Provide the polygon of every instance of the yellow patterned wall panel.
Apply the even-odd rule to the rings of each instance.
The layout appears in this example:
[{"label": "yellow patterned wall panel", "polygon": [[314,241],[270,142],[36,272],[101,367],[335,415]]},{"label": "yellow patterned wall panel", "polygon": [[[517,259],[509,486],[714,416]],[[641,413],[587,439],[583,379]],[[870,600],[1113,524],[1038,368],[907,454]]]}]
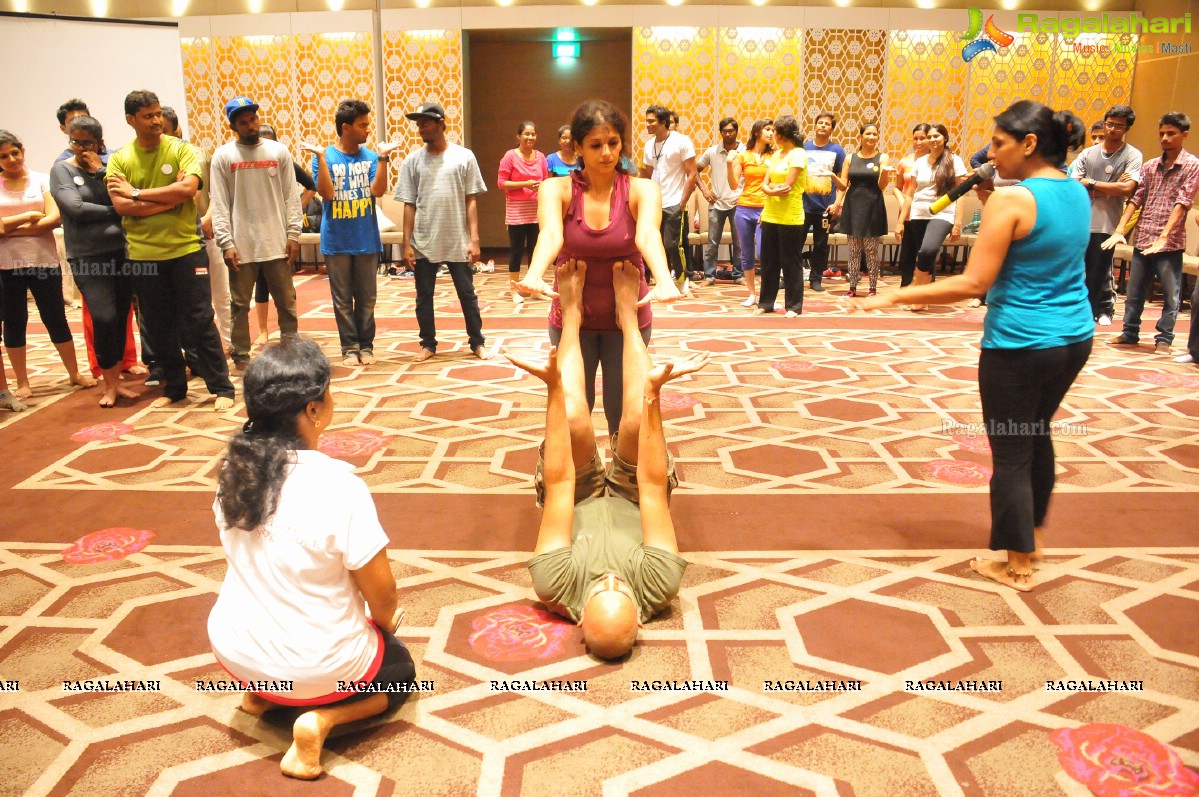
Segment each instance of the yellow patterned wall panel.
[{"label": "yellow patterned wall panel", "polygon": [[218,106],[218,99],[213,40],[206,38],[186,38],[181,40],[182,61],[187,121],[185,133],[190,141],[210,151],[222,138],[218,139],[222,134],[222,114]]},{"label": "yellow patterned wall panel", "polygon": [[389,140],[405,142],[401,152],[408,152],[422,144],[413,124],[404,115],[426,101],[437,102],[446,110],[447,137],[451,142],[461,144],[463,140],[464,122],[463,63],[461,30],[430,30],[426,31],[385,31],[383,49],[385,97],[388,113]]},{"label": "yellow patterned wall panel", "polygon": [[224,103],[236,96],[248,96],[260,105],[259,115],[262,122],[273,124],[284,142],[292,129],[289,118],[292,110],[292,50],[290,36],[249,36],[245,37],[219,37],[213,40],[214,76],[212,107],[199,107],[200,114],[210,113],[213,121],[205,123],[206,138],[202,140],[193,136],[193,142],[211,149],[234,138],[223,114]]},{"label": "yellow patterned wall panel", "polygon": [[740,121],[744,139],[753,122],[762,118],[773,118],[784,113],[795,113],[802,106],[802,54],[803,32],[797,29],[753,28],[720,28],[718,43],[718,117],[730,116]]},{"label": "yellow patterned wall panel", "polygon": [[641,27],[633,30],[633,108],[630,112],[633,125],[634,159],[640,162],[642,155],[641,146],[646,136],[641,124],[646,106],[660,104],[676,112],[680,118],[681,131],[691,137],[697,149],[701,150],[713,143],[716,137],[715,125],[719,118],[717,94],[717,37],[714,28],[678,27]]},{"label": "yellow patterned wall panel", "polygon": [[954,33],[941,31],[898,31],[890,33],[887,58],[886,101],[883,111],[882,149],[897,157],[910,153],[910,131],[918,123],[942,123],[949,129],[952,149],[960,154],[965,154],[960,139],[966,115],[967,103],[966,89],[969,72],[968,67],[961,57],[961,44]]},{"label": "yellow patterned wall panel", "polygon": [[1054,68],[1055,72],[1050,104],[1056,109],[1068,109],[1079,115],[1088,126],[1095,121],[1101,120],[1103,113],[1115,103],[1129,103],[1138,42],[1138,36],[1127,34],[1098,34],[1078,37],[1074,42],[1059,38]]},{"label": "yellow patterned wall panel", "polygon": [[1057,51],[1057,37],[1050,34],[1027,34],[1015,33],[1015,43],[996,52],[986,52],[970,62],[968,105],[969,113],[956,151],[965,157],[973,153],[990,141],[994,117],[1016,100],[1025,99],[1050,104],[1050,95],[1055,82],[1054,67]]},{"label": "yellow patterned wall panel", "polygon": [[800,120],[809,133],[813,130],[817,115],[823,111],[830,111],[838,117],[838,127],[833,137],[849,151],[856,151],[859,125],[868,122],[881,124],[886,77],[888,34],[883,30],[812,29],[806,32],[803,54],[804,104]]},{"label": "yellow patterned wall panel", "polygon": [[[360,99],[371,105],[374,112],[374,85],[371,35],[366,33],[326,33],[313,35],[306,34],[293,37],[295,86],[290,128],[295,140],[329,144],[335,141],[334,111],[342,99]],[[377,127],[372,125],[372,138],[368,145],[372,146]]]}]

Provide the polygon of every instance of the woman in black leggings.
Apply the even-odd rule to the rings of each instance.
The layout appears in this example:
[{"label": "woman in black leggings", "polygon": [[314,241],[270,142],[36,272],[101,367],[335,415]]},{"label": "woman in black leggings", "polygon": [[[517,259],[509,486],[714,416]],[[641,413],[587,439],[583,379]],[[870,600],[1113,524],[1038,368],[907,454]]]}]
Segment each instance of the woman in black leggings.
[{"label": "woman in black leggings", "polygon": [[[956,203],[934,215],[929,209],[932,203],[966,178],[967,170],[962,159],[948,150],[948,132],[943,124],[931,124],[927,133],[928,154],[915,158],[905,186],[896,233],[901,242],[900,260],[901,286],[926,284],[934,279],[936,259],[945,240],[956,241],[961,237],[962,204]],[[915,312],[926,309],[926,305],[914,305],[909,308]]]},{"label": "woman in black leggings", "polygon": [[4,271],[2,284],[3,294],[4,342],[13,366],[17,384],[13,394],[18,400],[31,397],[26,355],[28,314],[27,297],[33,295],[42,321],[67,371],[71,385],[93,387],[97,382],[88,374],[80,372],[71,332],[65,316],[62,273],[52,230],[60,224],[59,211],[50,192],[48,175],[28,170],[25,166],[23,144],[8,130],[0,130],[0,270]]}]

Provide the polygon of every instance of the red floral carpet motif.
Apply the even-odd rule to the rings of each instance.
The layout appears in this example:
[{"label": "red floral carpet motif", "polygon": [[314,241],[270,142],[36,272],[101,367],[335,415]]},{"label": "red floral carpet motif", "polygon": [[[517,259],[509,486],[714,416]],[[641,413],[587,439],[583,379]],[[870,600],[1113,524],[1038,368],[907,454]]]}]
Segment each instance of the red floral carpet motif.
[{"label": "red floral carpet motif", "polygon": [[129,424],[118,422],[104,422],[83,428],[71,435],[70,440],[77,442],[89,442],[114,440],[134,431],[134,427]]},{"label": "red floral carpet motif", "polygon": [[340,430],[326,433],[319,438],[318,450],[326,455],[337,458],[345,458],[366,457],[386,448],[390,441],[389,437],[370,430]]},{"label": "red floral carpet motif", "polygon": [[574,626],[543,609],[519,605],[500,607],[476,618],[472,622],[473,632],[468,639],[473,650],[481,656],[491,661],[508,662],[544,659],[559,655],[565,651],[567,642],[574,637]]},{"label": "red floral carpet motif", "polygon": [[1189,375],[1159,372],[1140,372],[1137,377],[1140,381],[1164,387],[1181,388],[1199,388],[1199,377]]},{"label": "red floral carpet motif", "polygon": [[809,361],[796,359],[781,360],[773,365],[781,376],[792,378],[802,378],[802,376],[818,370],[818,367]]},{"label": "red floral carpet motif", "polygon": [[699,404],[700,400],[689,394],[665,391],[660,394],[661,409],[666,410],[681,410],[688,409]]},{"label": "red floral carpet motif", "polygon": [[1186,767],[1175,751],[1147,735],[1124,725],[1099,723],[1055,730],[1048,737],[1059,747],[1058,758],[1063,769],[1073,778],[1083,784],[1097,797],[1191,797],[1199,793],[1199,775]]},{"label": "red floral carpet motif", "polygon": [[982,435],[956,435],[951,439],[961,448],[965,450],[980,454],[991,455],[992,451],[987,438]]},{"label": "red floral carpet motif", "polygon": [[91,564],[121,559],[146,547],[155,535],[153,531],[130,528],[110,528],[90,533],[80,538],[62,552],[62,556],[65,561],[72,564]]},{"label": "red floral carpet motif", "polygon": [[988,484],[992,475],[992,469],[988,466],[980,463],[954,460],[939,459],[926,463],[922,466],[925,473],[932,479],[960,486],[971,487],[984,486]]}]

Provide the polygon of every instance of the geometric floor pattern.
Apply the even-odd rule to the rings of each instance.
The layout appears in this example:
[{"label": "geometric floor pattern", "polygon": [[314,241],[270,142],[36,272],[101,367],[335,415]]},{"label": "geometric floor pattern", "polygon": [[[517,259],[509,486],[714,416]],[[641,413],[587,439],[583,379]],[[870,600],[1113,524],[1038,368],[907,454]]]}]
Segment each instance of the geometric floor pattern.
[{"label": "geometric floor pattern", "polygon": [[[215,414],[198,380],[185,406],[149,411],[147,398],[99,411],[93,391],[68,392],[45,331],[31,327],[29,363],[36,395],[28,412],[0,414],[0,795],[531,795],[818,795],[822,797],[1199,795],[1199,449],[1199,370],[1139,351],[1097,347],[1059,413],[1054,535],[1032,593],[1020,594],[973,576],[967,564],[985,543],[989,451],[978,433],[977,346],[984,310],[944,306],[920,317],[897,311],[854,316],[829,295],[808,296],[801,320],[747,316],[740,287],[699,288],[693,300],[655,309],[654,356],[707,350],[713,362],[663,395],[666,432],[681,478],[674,505],[688,570],[671,608],[649,623],[629,660],[607,665],[585,655],[578,629],[547,614],[533,599],[522,537],[499,533],[534,518],[529,481],[544,420],[544,389],[499,358],[483,364],[470,356],[448,282],[438,297],[441,352],[431,363],[407,363],[415,344],[411,281],[380,281],[378,365],[334,371],[337,411],[323,449],[352,463],[376,496],[407,615],[401,634],[429,687],[394,712],[334,731],[321,760],[328,774],[314,784],[291,781],[278,774],[293,714],[252,718],[236,710],[237,696],[196,691],[194,682],[222,677],[207,643],[206,622],[226,569],[207,505],[227,438],[244,420],[243,405]],[[544,302],[510,303],[502,273],[477,276],[489,347],[545,351]],[[338,347],[323,277],[299,281],[301,328],[333,355]],[[86,680],[156,681],[156,690],[105,694],[63,688]],[[107,527],[122,527],[83,564],[71,541]],[[520,689],[552,682],[586,691]]]},{"label": "geometric floor pattern", "polygon": [[[1167,743],[1190,765],[1199,764],[1199,639],[1164,617],[1199,613],[1199,549],[1139,550],[1049,550],[1036,591],[1024,595],[972,577],[961,551],[693,552],[679,598],[647,627],[632,657],[619,665],[600,664],[584,654],[578,630],[534,608],[524,555],[453,551],[391,551],[407,614],[403,632],[427,689],[392,714],[337,731],[327,744],[320,794],[677,795],[705,783],[708,793],[848,795],[1087,794],[1063,772],[1049,733],[1081,724],[1118,723]],[[6,794],[244,794],[300,788],[277,777],[277,761],[290,742],[288,713],[259,721],[235,710],[239,697],[196,692],[195,681],[223,677],[200,630],[225,572],[220,547],[150,546],[117,561],[68,565],[58,545],[10,544],[0,547],[0,591],[6,628],[0,634],[0,670],[22,689],[0,711],[0,751],[7,763]],[[157,681],[159,691],[123,694],[64,693],[62,682],[83,679]],[[512,683],[586,681],[586,692],[513,691]],[[933,691],[945,685],[986,684],[999,691]],[[1080,682],[1117,684],[1121,691],[1077,691]],[[650,690],[656,682],[702,689]]]},{"label": "geometric floor pattern", "polygon": [[[655,332],[652,350],[659,357],[707,350],[714,359],[707,369],[673,385],[661,398],[667,435],[676,458],[681,491],[699,494],[804,494],[925,493],[953,490],[986,492],[991,459],[977,403],[977,331],[941,332],[934,337],[901,336],[890,330],[808,330],[801,336],[780,338],[762,330],[726,330],[715,340],[710,330],[663,329]],[[336,415],[323,444],[355,462],[358,472],[377,493],[450,492],[517,494],[527,491],[544,427],[544,386],[500,357],[485,364],[451,350],[432,362],[412,365],[398,340],[376,351],[381,361],[367,368],[335,368]],[[1121,351],[1098,346],[1056,418],[1057,491],[1171,491],[1199,489],[1199,428],[1195,423],[1199,374],[1171,373]],[[18,483],[16,489],[213,490],[225,439],[245,422],[242,403],[218,416],[202,403],[159,410],[143,409],[101,426],[57,431],[63,444],[75,440],[57,460]],[[549,349],[541,330],[502,330],[490,336],[494,345],[526,354]],[[309,334],[331,351],[337,347],[333,332]],[[605,429],[601,398],[594,418],[598,431]],[[461,334],[449,333],[445,342],[465,349]]]}]

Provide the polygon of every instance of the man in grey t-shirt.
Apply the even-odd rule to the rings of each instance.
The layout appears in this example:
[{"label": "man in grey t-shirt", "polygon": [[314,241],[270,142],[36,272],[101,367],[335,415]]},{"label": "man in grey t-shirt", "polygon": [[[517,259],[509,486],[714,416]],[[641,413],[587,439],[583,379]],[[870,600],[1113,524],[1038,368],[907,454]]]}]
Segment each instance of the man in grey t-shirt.
[{"label": "man in grey t-shirt", "polygon": [[403,163],[394,199],[404,204],[403,230],[404,234],[403,258],[415,272],[417,314],[421,349],[412,359],[419,363],[436,355],[437,345],[433,301],[438,267],[443,264],[448,267],[464,316],[470,350],[480,359],[488,359],[477,297],[473,285],[472,265],[480,256],[477,207],[477,195],[487,191],[475,157],[470,150],[446,141],[445,111],[436,103],[426,103],[405,117],[415,122],[424,146],[414,151]]},{"label": "man in grey t-shirt", "polygon": [[1111,271],[1114,249],[1104,249],[1100,246],[1116,229],[1124,208],[1124,201],[1133,194],[1138,184],[1131,176],[1139,172],[1143,158],[1140,151],[1125,142],[1125,135],[1135,122],[1135,113],[1129,106],[1118,104],[1107,111],[1104,118],[1105,135],[1103,141],[1084,150],[1073,163],[1073,176],[1087,188],[1092,202],[1090,242],[1085,256],[1087,289],[1093,316],[1102,327],[1110,325],[1114,310],[1115,295]]},{"label": "man in grey t-shirt", "polygon": [[[676,483],[662,428],[659,394],[666,382],[701,369],[709,359],[705,352],[653,367],[641,335],[624,334],[623,367],[625,392],[619,432],[613,441],[613,463],[605,470],[597,448],[586,396],[580,337],[586,264],[570,260],[558,267],[557,281],[563,318],[561,339],[544,366],[509,357],[514,364],[543,380],[547,386],[546,432],[536,479],[544,509],[534,553],[528,564],[537,596],[552,610],[578,623],[590,652],[605,659],[622,657],[633,647],[640,624],[667,607],[676,594],[687,563],[680,557],[669,507],[669,492]],[[624,329],[637,329],[639,271],[626,261],[613,265],[612,278],[618,324]]]}]

